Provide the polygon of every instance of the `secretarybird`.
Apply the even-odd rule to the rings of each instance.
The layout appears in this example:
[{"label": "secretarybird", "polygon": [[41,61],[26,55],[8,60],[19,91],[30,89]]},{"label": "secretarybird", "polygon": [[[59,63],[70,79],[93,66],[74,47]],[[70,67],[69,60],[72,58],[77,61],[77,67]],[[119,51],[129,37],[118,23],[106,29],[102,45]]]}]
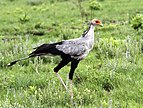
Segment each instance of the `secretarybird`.
[{"label": "secretarybird", "polygon": [[60,62],[54,69],[54,71],[61,82],[65,88],[67,90],[68,90],[67,87],[62,79],[58,73],[58,71],[70,62],[71,62],[71,68],[69,73],[70,87],[70,95],[73,99],[72,85],[72,81],[74,72],[77,67],[80,60],[84,59],[92,49],[94,45],[94,28],[99,25],[99,26],[103,26],[102,22],[100,20],[94,19],[90,22],[89,27],[84,33],[83,33],[81,37],[75,39],[65,40],[56,43],[44,44],[35,48],[35,51],[31,52],[28,57],[17,60],[14,61],[8,64],[8,66],[12,66],[13,65],[17,62],[33,57],[45,55],[58,55],[60,56],[62,60]]}]

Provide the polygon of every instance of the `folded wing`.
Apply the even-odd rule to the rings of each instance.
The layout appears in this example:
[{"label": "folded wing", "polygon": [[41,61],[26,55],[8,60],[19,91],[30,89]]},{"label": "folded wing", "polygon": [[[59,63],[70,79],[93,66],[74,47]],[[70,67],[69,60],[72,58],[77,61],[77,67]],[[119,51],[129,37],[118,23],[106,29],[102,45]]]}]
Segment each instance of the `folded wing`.
[{"label": "folded wing", "polygon": [[72,56],[79,56],[83,54],[87,51],[87,47],[85,42],[78,40],[80,41],[65,41],[60,45],[56,45],[56,48],[60,51],[64,52],[64,53],[69,55]]}]

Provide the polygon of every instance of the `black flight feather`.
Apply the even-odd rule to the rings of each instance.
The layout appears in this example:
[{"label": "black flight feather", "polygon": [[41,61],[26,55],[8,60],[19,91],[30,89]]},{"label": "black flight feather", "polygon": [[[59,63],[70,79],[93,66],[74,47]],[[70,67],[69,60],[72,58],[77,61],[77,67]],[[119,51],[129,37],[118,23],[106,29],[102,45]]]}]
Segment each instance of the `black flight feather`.
[{"label": "black flight feather", "polygon": [[39,56],[48,54],[55,55],[60,55],[65,54],[63,52],[58,50],[56,47],[56,45],[60,45],[64,42],[56,42],[58,43],[44,44],[35,48],[34,49],[36,50],[29,54],[30,58],[31,57]]}]

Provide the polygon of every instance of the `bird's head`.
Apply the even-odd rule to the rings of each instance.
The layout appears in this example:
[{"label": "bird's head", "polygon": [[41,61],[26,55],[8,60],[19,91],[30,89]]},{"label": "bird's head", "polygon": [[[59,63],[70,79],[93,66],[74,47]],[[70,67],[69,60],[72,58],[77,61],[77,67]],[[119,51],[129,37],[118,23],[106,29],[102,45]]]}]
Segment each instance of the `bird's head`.
[{"label": "bird's head", "polygon": [[94,19],[89,23],[92,25],[97,26],[95,25],[103,26],[102,22],[100,20]]}]

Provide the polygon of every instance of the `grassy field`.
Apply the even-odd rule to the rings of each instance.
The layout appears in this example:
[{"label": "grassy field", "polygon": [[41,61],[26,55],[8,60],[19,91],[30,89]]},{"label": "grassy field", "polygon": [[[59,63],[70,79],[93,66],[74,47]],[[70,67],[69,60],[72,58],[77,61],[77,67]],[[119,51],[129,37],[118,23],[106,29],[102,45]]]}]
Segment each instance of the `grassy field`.
[{"label": "grassy field", "polygon": [[[138,30],[134,30],[131,26],[131,18],[138,13],[143,14],[143,0],[98,0],[101,6],[99,10],[94,10],[91,6],[91,2],[87,0],[10,0],[0,0],[0,8],[1,6],[0,15],[0,108],[66,108],[70,107],[83,108],[143,108],[143,34],[142,29]],[[85,60],[81,61],[74,75],[73,81],[74,101],[74,107],[70,102],[70,97],[55,75],[53,69],[61,59],[58,57],[48,57],[34,58],[20,62],[9,68],[5,65],[13,60],[28,56],[27,55],[34,49],[31,49],[41,44],[79,37],[88,26],[88,22],[94,18],[101,19],[105,27],[98,27],[95,31],[95,47]],[[69,64],[59,72],[66,82],[70,66]]]}]

